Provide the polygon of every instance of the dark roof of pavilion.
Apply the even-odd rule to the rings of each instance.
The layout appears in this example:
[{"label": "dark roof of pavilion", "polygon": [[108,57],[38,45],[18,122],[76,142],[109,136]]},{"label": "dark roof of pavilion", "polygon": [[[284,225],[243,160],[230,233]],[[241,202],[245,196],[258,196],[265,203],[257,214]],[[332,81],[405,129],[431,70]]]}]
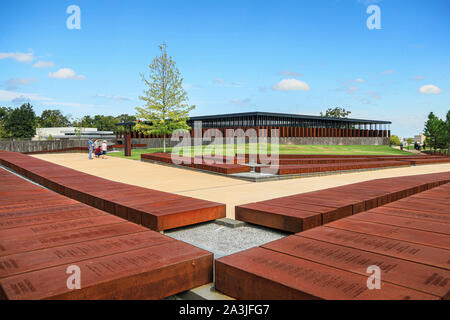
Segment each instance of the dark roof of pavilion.
[{"label": "dark roof of pavilion", "polygon": [[[257,111],[255,112],[234,113],[213,115],[197,116],[190,117],[188,121],[194,121],[215,120],[231,118],[244,117],[249,117],[266,116],[284,118],[298,119],[311,120],[333,121],[353,123],[368,124],[391,124],[391,121],[373,120],[362,119],[344,118],[334,118],[318,116],[307,115],[293,114],[282,113],[260,112]],[[128,122],[124,123],[119,123],[115,125],[134,125],[136,122]]]},{"label": "dark roof of pavilion", "polygon": [[344,118],[334,118],[318,116],[307,115],[293,114],[282,113],[262,112],[257,112],[234,113],[226,114],[199,116],[190,117],[191,122],[192,121],[208,120],[240,117],[268,116],[274,117],[287,118],[295,119],[316,120],[326,120],[347,122],[358,123],[387,124],[391,124],[391,121],[373,120],[362,119]]}]

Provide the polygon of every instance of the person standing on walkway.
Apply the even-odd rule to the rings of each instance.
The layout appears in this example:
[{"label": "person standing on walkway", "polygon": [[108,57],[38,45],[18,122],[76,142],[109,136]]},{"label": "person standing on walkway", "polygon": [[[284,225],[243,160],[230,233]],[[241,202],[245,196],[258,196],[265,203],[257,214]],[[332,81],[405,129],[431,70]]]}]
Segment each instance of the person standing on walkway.
[{"label": "person standing on walkway", "polygon": [[94,158],[92,158],[93,148],[93,138],[91,138],[93,137],[89,138],[88,145],[89,154],[89,158],[90,160]]},{"label": "person standing on walkway", "polygon": [[105,159],[105,157],[107,150],[107,144],[106,140],[103,140],[103,142],[101,146],[101,149],[102,159]]}]

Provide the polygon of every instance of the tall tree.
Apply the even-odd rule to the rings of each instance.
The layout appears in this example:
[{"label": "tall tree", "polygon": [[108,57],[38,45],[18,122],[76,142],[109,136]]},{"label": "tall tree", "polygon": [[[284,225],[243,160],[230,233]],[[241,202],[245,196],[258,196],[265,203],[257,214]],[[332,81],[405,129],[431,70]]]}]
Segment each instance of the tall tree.
[{"label": "tall tree", "polygon": [[391,135],[390,139],[390,143],[391,147],[393,145],[397,146],[400,145],[400,141],[401,142],[399,137],[396,135]]},{"label": "tall tree", "polygon": [[113,116],[95,115],[94,118],[94,126],[100,131],[113,131],[115,128],[115,124],[119,122],[117,118]]},{"label": "tall tree", "polygon": [[39,127],[43,128],[54,127],[67,127],[71,125],[71,123],[68,116],[64,116],[62,112],[59,110],[44,110],[41,115],[41,116],[37,118],[37,122]]},{"label": "tall tree", "polygon": [[449,155],[450,151],[450,118],[450,109],[449,109],[446,115],[446,129],[447,139],[446,148],[448,149],[447,152]]},{"label": "tall tree", "polygon": [[21,106],[17,108],[12,110],[9,115],[5,122],[5,130],[8,132],[10,137],[15,138],[30,138],[35,135],[36,121],[36,117],[33,108],[29,103],[26,103]]},{"label": "tall tree", "polygon": [[87,116],[84,116],[80,119],[76,120],[73,122],[73,126],[81,128],[87,128],[87,127],[91,128],[95,127],[95,122],[93,118],[89,115],[85,115]]},{"label": "tall tree", "polygon": [[116,117],[119,123],[134,122],[136,121],[136,116],[134,115],[122,114]]},{"label": "tall tree", "polygon": [[6,129],[5,126],[10,114],[12,110],[11,108],[5,107],[0,107],[0,138],[7,138],[9,137],[9,133]]},{"label": "tall tree", "polygon": [[325,112],[325,114],[321,112],[320,111],[320,116],[332,118],[346,118],[352,113],[344,108],[336,107],[334,108],[328,108]]},{"label": "tall tree", "polygon": [[426,140],[427,144],[434,149],[442,148],[446,148],[448,145],[448,122],[443,120],[439,118],[431,111],[425,124],[424,133]]},{"label": "tall tree", "polygon": [[145,103],[143,107],[136,107],[136,117],[141,120],[147,120],[146,124],[139,121],[134,128],[148,134],[154,134],[163,136],[163,151],[166,152],[166,135],[170,134],[177,129],[184,129],[189,130],[190,128],[187,124],[189,113],[195,106],[187,104],[188,99],[186,91],[183,89],[182,84],[183,79],[171,56],[167,56],[167,46],[164,42],[160,47],[160,56],[155,57],[151,65],[149,66],[150,72],[148,80],[142,73],[141,77],[148,89],[144,90],[144,96],[138,97]]}]

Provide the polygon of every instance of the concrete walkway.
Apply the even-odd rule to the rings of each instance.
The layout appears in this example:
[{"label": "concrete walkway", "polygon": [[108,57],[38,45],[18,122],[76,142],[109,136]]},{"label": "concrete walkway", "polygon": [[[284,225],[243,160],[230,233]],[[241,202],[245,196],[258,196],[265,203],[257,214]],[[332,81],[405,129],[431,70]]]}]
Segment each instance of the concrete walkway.
[{"label": "concrete walkway", "polygon": [[170,192],[202,199],[224,203],[227,205],[227,217],[234,218],[234,206],[242,204],[328,188],[374,179],[431,173],[450,171],[450,163],[397,168],[327,176],[252,183],[221,176],[167,166],[120,158],[110,157],[103,159],[88,160],[87,154],[77,153],[64,153],[62,154],[47,154],[35,155],[35,157],[75,169],[87,173],[112,180],[163,191]]}]

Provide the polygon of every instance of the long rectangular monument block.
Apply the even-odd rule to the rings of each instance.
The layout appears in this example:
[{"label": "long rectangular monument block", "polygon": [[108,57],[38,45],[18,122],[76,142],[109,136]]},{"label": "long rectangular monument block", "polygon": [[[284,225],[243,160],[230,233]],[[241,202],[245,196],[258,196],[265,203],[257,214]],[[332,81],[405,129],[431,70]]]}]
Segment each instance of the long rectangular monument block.
[{"label": "long rectangular monument block", "polygon": [[[159,299],[212,282],[213,255],[206,251],[166,236],[108,213],[75,201],[31,183],[7,171],[0,169],[0,201],[2,205],[0,213],[0,299]],[[67,284],[68,277],[67,268],[77,266],[80,271],[81,289],[70,289]],[[32,207],[14,205],[19,199],[16,194],[29,201],[20,204],[34,203]],[[53,199],[53,201],[44,201],[39,204],[39,199]],[[185,202],[186,207],[193,204]]]},{"label": "long rectangular monument block", "polygon": [[350,217],[350,219],[355,219],[375,223],[392,226],[396,226],[400,227],[432,232],[434,233],[450,235],[450,224],[434,221],[430,221],[424,222],[423,220],[410,217],[402,217],[391,215],[387,215],[379,214],[374,211],[367,211]]},{"label": "long rectangular monument block", "polygon": [[416,210],[413,208],[392,208],[388,206],[382,206],[384,207],[379,207],[375,209],[370,210],[369,212],[391,216],[396,216],[400,217],[411,218],[428,221],[446,223],[450,223],[450,214],[442,213],[438,213]]},{"label": "long rectangular monument block", "polygon": [[328,243],[334,244],[389,256],[422,264],[441,268],[446,270],[450,270],[450,251],[444,249],[432,247],[425,245],[413,243],[401,240],[394,239],[363,233],[348,230],[344,230],[332,228],[325,226],[320,227],[295,234],[297,236],[313,239]]},{"label": "long rectangular monument block", "polygon": [[[13,299],[142,299],[160,299],[212,281],[212,268],[213,254],[179,241],[172,241],[167,243],[130,251],[59,266],[0,279],[0,298]],[[74,264],[80,268],[81,288],[74,290],[67,289],[67,268]]]},{"label": "long rectangular monument block", "polygon": [[367,276],[360,275],[289,255],[262,248],[258,247],[217,259],[215,263],[215,285],[218,290],[237,299],[279,299],[283,300],[292,299],[316,299],[357,300],[388,299],[393,300],[426,299],[431,300],[438,299],[438,297],[408,288],[385,282],[382,290],[369,290],[367,286]]},{"label": "long rectangular monument block", "polygon": [[450,250],[450,239],[448,235],[419,230],[369,222],[353,219],[344,219],[330,223],[326,226],[330,227],[340,229],[353,231],[366,234],[375,235],[391,239],[405,241],[418,244],[422,244],[428,246]]},{"label": "long rectangular monument block", "polygon": [[[45,212],[49,212],[46,214],[40,214],[22,217],[12,218],[0,219],[0,229],[5,229],[28,226],[31,225],[46,224],[76,219],[83,218],[95,217],[107,214],[106,212],[95,209],[90,207],[77,210],[64,210],[67,208],[50,207],[45,208]],[[44,210],[39,211],[42,213]]]},{"label": "long rectangular monument block", "polygon": [[318,226],[322,224],[322,217],[320,212],[313,212],[305,210],[268,204],[260,203],[251,203],[249,204],[243,205],[236,207],[236,219],[239,220],[282,230],[292,232],[298,232]]},{"label": "long rectangular monument block", "polygon": [[[268,243],[261,246],[230,255],[216,260],[215,277],[217,290],[239,299],[382,299],[386,300],[401,299],[450,299],[450,223],[441,218],[449,214],[443,208],[449,206],[448,192],[450,188],[448,184],[440,185],[442,180],[433,181],[438,177],[428,175],[422,177],[420,184],[410,185],[417,180],[407,176],[393,181],[389,190],[397,193],[396,197],[407,197],[400,201],[404,207],[411,206],[414,210],[403,208],[400,214],[397,207],[381,206],[366,212],[360,213]],[[441,209],[440,213],[416,210],[413,204],[421,202],[408,194],[434,187],[425,193],[433,194],[433,200],[439,200],[434,209]],[[368,290],[369,268],[378,267],[380,272],[380,289]],[[398,185],[403,185],[404,193],[397,189]],[[378,194],[369,192],[372,197]],[[266,210],[270,208],[265,201]]]},{"label": "long rectangular monument block", "polygon": [[[374,265],[378,266],[381,271],[381,286],[383,286],[386,282],[399,285],[427,293],[442,298],[450,298],[449,294],[450,286],[450,271],[424,265],[357,249],[350,248],[320,241],[297,236],[290,236],[283,239],[272,242],[262,246],[264,248],[312,261],[325,265],[367,276],[367,267]],[[440,281],[434,281],[440,279]]]},{"label": "long rectangular monument block", "polygon": [[[107,180],[22,154],[12,152],[0,151],[0,163],[36,182],[56,192],[88,205],[140,224],[144,223],[153,230],[160,231],[217,219],[225,217],[226,213],[224,204],[177,195],[170,193],[158,191]],[[13,205],[19,208],[26,207],[26,203],[19,202],[27,196],[23,194],[10,195],[16,197],[19,203]],[[27,194],[34,192],[42,193],[39,189],[27,190]],[[174,206],[171,201],[176,199],[180,201],[180,205]],[[32,202],[35,206],[39,207],[38,203]],[[99,184],[103,187],[98,188]]]},{"label": "long rectangular monument block", "polygon": [[152,231],[146,231],[144,232],[134,233],[122,236],[117,236],[90,241],[44,249],[18,253],[2,257],[0,257],[0,278],[6,277],[55,266],[66,265],[90,259],[133,250],[169,242],[176,240]]},{"label": "long rectangular monument block", "polygon": [[338,187],[278,198],[259,202],[236,206],[235,211],[236,219],[247,222],[290,232],[298,232],[334,221],[388,204],[392,208],[407,209],[414,202],[414,209],[430,213],[443,214],[450,213],[448,204],[442,200],[431,203],[421,198],[412,198],[406,202],[400,199],[423,192],[431,188],[435,188],[450,181],[450,172],[448,173],[432,174],[393,178],[379,179]]}]

